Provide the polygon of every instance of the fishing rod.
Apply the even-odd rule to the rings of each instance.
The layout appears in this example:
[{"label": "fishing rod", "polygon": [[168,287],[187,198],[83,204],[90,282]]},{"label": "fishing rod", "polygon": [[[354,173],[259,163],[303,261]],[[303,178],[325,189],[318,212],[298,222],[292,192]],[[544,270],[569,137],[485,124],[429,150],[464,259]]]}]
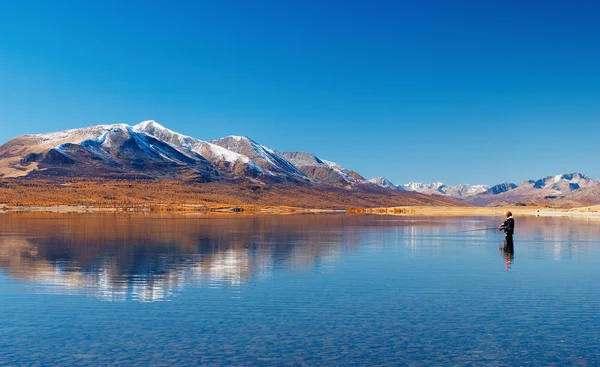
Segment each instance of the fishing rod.
[{"label": "fishing rod", "polygon": [[494,230],[498,230],[498,228],[496,227],[492,227],[488,228],[478,229],[455,232],[452,233],[465,233],[472,232],[483,231]]}]

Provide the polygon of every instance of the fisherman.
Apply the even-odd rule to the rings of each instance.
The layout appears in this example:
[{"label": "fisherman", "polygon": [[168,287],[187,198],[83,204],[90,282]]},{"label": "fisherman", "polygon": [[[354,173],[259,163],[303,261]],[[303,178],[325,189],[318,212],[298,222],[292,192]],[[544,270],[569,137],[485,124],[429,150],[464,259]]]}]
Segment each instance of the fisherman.
[{"label": "fisherman", "polygon": [[507,219],[503,223],[503,224],[498,227],[498,230],[504,230],[505,236],[504,247],[499,249],[508,254],[514,254],[514,247],[513,238],[515,222],[512,214],[509,210],[505,214]]}]

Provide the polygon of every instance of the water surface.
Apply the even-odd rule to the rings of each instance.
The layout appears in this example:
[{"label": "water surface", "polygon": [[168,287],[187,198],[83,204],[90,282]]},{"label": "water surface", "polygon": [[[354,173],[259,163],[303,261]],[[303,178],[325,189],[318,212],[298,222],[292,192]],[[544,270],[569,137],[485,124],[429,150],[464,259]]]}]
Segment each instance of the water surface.
[{"label": "water surface", "polygon": [[432,218],[342,215],[189,217],[101,216],[53,216],[0,214],[0,365],[223,365],[256,366],[279,365],[299,366],[534,365],[600,365],[600,350],[600,223],[560,218],[517,218],[514,259],[497,251],[504,237],[496,231],[471,231],[498,225],[502,218]]}]

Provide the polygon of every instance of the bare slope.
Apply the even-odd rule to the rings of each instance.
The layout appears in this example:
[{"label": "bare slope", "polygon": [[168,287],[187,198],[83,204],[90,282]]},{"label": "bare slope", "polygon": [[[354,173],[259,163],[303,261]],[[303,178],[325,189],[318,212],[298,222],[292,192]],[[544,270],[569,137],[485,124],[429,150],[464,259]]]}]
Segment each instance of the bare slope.
[{"label": "bare slope", "polygon": [[268,185],[262,184],[209,182],[200,184],[169,180],[102,180],[80,179],[67,182],[59,180],[4,179],[0,181],[0,202],[12,205],[80,205],[103,206],[144,205],[202,205],[209,206],[230,205],[289,206],[307,208],[330,208],[345,209],[353,207],[372,207],[418,205],[433,205],[456,206],[465,205],[449,198],[433,197],[417,193],[409,193],[384,189],[378,192],[288,183]]},{"label": "bare slope", "polygon": [[313,181],[317,183],[341,186],[365,183],[367,182],[361,175],[342,166],[336,163],[319,158],[311,153],[305,152],[282,152],[281,155],[296,166],[307,176]]}]

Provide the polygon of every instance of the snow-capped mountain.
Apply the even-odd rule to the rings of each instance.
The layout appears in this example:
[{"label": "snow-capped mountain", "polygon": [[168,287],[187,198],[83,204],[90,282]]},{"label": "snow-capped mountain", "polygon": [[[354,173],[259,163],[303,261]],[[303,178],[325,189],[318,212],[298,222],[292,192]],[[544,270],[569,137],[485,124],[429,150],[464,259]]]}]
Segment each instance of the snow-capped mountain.
[{"label": "snow-capped mountain", "polygon": [[445,194],[457,198],[461,198],[473,196],[487,191],[488,187],[485,185],[473,185],[461,184],[456,186],[444,186],[442,189]]},{"label": "snow-capped mountain", "polygon": [[423,183],[411,182],[407,184],[403,184],[401,187],[408,191],[420,192],[421,193],[429,192],[433,190],[437,191],[441,187],[445,185],[441,182],[429,183]]},{"label": "snow-capped mountain", "polygon": [[229,136],[210,142],[216,145],[247,157],[274,175],[284,177],[291,177],[297,179],[308,181],[308,177],[297,167],[282,156],[272,149],[258,143],[247,137],[235,136]]},{"label": "snow-capped mountain", "polygon": [[133,127],[134,131],[150,135],[171,145],[181,150],[194,154],[199,154],[216,166],[218,170],[240,175],[247,175],[253,177],[261,175],[269,175],[274,176],[275,174],[264,168],[251,159],[247,155],[240,154],[215,144],[177,133],[160,125],[154,121],[145,121]]},{"label": "snow-capped mountain", "polygon": [[17,177],[31,175],[60,176],[118,176],[185,177],[193,179],[208,180],[218,175],[212,164],[199,154],[191,151],[182,151],[163,141],[139,131],[134,127],[122,124],[103,125],[46,134],[25,135],[14,139],[0,147],[0,174],[5,177]]},{"label": "snow-capped mountain", "polygon": [[447,186],[441,182],[429,183],[412,183],[401,185],[404,189],[430,195],[442,195],[461,200],[473,205],[501,205],[542,201],[563,200],[585,203],[600,203],[600,181],[592,179],[582,173],[568,173],[555,175],[535,180],[530,180],[517,184],[506,182],[490,187],[483,185],[467,185]]},{"label": "snow-capped mountain", "polygon": [[[51,176],[110,177],[144,177],[215,181],[227,179],[254,179],[264,182],[327,182],[327,180],[318,180],[318,175],[310,178],[300,169],[277,152],[246,137],[231,136],[210,142],[201,140],[175,132],[153,121],[145,121],[133,126],[122,124],[94,126],[44,134],[24,135],[13,139],[0,147],[0,177]],[[317,165],[322,165],[351,181],[359,175],[332,162],[318,160]]]},{"label": "snow-capped mountain", "polygon": [[[497,205],[510,204],[520,202],[533,202],[543,200],[568,199],[570,196],[576,198],[578,193],[584,189],[594,188],[600,185],[600,181],[592,179],[580,173],[570,173],[568,174],[559,174],[535,180],[531,180],[523,182],[518,185],[507,183],[494,186],[487,191],[479,195],[471,197],[467,201],[472,204],[477,205]],[[587,199],[593,195],[586,195]]]},{"label": "snow-capped mountain", "polygon": [[473,196],[484,192],[488,190],[487,185],[471,185],[463,184],[455,186],[448,186],[441,182],[429,183],[426,184],[422,183],[416,183],[413,182],[400,186],[408,191],[412,191],[421,193],[430,194],[444,195],[456,198],[463,198]]},{"label": "snow-capped mountain", "polygon": [[247,137],[231,136],[209,142],[175,132],[153,121],[145,121],[133,126],[123,124],[101,125],[44,134],[24,135],[13,139],[0,147],[0,178],[21,177],[43,178],[76,177],[181,179],[194,182],[216,181],[266,183],[284,182],[306,185],[315,184],[382,192],[379,187],[437,195],[458,199],[474,205],[505,204],[546,200],[570,200],[588,203],[599,202],[600,181],[594,180],[580,173],[561,174],[523,182],[518,185],[506,182],[489,188],[484,185],[465,185],[449,186],[439,182],[426,184],[414,182],[397,187],[384,177],[377,177],[367,181],[361,175],[338,164],[304,152],[280,152],[262,145]]},{"label": "snow-capped mountain", "polygon": [[347,169],[337,163],[321,159],[310,153],[304,152],[282,152],[279,154],[297,167],[314,182],[318,183],[338,185],[358,184],[366,181],[362,176],[355,172]]},{"label": "snow-capped mountain", "polygon": [[394,184],[386,178],[384,177],[375,177],[367,181],[372,183],[381,187],[389,189],[404,190],[403,186],[398,186]]},{"label": "snow-capped mountain", "polygon": [[563,194],[583,188],[590,187],[600,183],[600,181],[594,180],[581,173],[571,173],[567,174],[560,174],[536,180],[527,181],[527,183],[532,184],[535,189],[549,189],[554,190]]}]

